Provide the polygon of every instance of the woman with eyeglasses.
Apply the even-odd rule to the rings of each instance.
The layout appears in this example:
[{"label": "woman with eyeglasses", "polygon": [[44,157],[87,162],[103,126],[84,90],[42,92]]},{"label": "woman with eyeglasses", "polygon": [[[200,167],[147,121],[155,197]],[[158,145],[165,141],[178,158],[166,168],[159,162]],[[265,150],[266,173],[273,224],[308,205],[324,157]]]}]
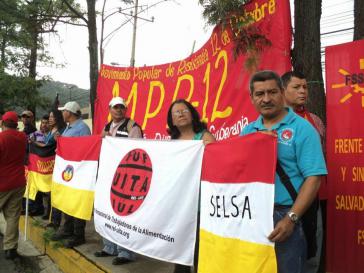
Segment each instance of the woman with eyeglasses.
[{"label": "woman with eyeglasses", "polygon": [[[167,130],[171,137],[171,139],[188,140],[202,140],[205,145],[209,143],[215,142],[215,137],[208,131],[205,123],[201,122],[199,114],[197,111],[190,103],[183,99],[179,99],[172,103],[168,111],[167,121],[168,129]],[[198,216],[198,220],[196,240],[194,260],[194,272],[197,272],[199,241],[199,215]],[[176,264],[175,266],[174,273],[190,273],[191,271],[190,267],[184,265]],[[199,214],[199,208],[197,213]]]}]

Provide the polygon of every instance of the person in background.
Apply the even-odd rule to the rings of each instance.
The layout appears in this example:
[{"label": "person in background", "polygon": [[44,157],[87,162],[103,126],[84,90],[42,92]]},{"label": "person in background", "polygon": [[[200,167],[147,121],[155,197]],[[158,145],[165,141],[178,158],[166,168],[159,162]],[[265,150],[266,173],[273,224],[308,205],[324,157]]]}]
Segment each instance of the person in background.
[{"label": "person in background", "polygon": [[[281,77],[284,89],[285,99],[286,105],[292,108],[296,114],[304,118],[311,123],[320,135],[323,150],[325,151],[325,127],[321,119],[316,115],[306,110],[306,106],[308,98],[308,87],[306,77],[301,73],[297,71],[290,71],[283,74]],[[318,209],[317,218],[317,227],[316,234],[317,248],[316,255],[307,261],[305,268],[305,273],[316,273],[321,267],[321,272],[325,272],[325,251],[322,251],[324,248],[326,240],[324,240],[326,234],[326,230],[325,226],[326,222],[327,184],[326,176],[321,176],[321,183],[319,193],[320,204]]]},{"label": "person in background", "polygon": [[258,72],[251,76],[249,85],[251,101],[260,115],[257,120],[252,122],[243,128],[241,135],[245,135],[255,132],[261,132],[276,135],[278,143],[277,164],[275,179],[275,201],[273,215],[274,229],[268,237],[270,241],[275,242],[275,249],[279,273],[302,273],[304,269],[307,255],[307,244],[301,218],[310,207],[314,200],[320,187],[321,177],[327,174],[326,167],[318,133],[308,121],[295,114],[291,108],[285,107],[284,96],[284,91],[281,79],[275,72],[267,70]]},{"label": "person in background", "polygon": [[[51,147],[55,150],[57,145],[56,144],[56,135],[61,135],[66,127],[67,125],[65,122],[61,111],[57,109],[52,109],[49,113],[49,117],[48,121],[49,131],[45,137],[44,142],[35,141],[34,144],[40,147]],[[43,221],[49,219],[50,213],[52,212],[50,221],[47,225],[47,227],[52,228],[57,230],[61,224],[62,214],[59,210],[53,207],[51,208],[51,193],[44,193],[44,197],[47,207],[45,213],[42,217]]]},{"label": "person in background", "polygon": [[37,130],[35,126],[35,123],[34,116],[33,112],[29,110],[26,110],[22,112],[21,117],[24,127],[23,131],[29,138],[29,135]]},{"label": "person in background", "polygon": [[[29,110],[26,110],[22,112],[21,117],[24,127],[23,131],[27,136],[28,141],[28,145],[26,147],[26,151],[25,162],[26,166],[28,164],[29,148],[29,142],[33,141],[35,137],[34,133],[38,130],[36,128],[34,125],[35,123],[34,116],[33,112]],[[37,192],[36,196],[34,201],[29,199],[28,201],[29,205],[29,215],[32,216],[39,216],[44,214],[43,197],[42,192]],[[25,212],[25,206],[26,206],[25,202],[26,198],[23,201],[23,215]],[[39,136],[41,134],[37,134],[39,138]]]},{"label": "person in background", "polygon": [[[51,238],[51,240],[56,241],[67,239],[63,245],[67,248],[71,248],[85,243],[85,231],[86,221],[63,213],[65,221],[62,228],[58,229],[58,230]],[[86,123],[82,120],[81,115],[81,111],[80,107],[78,103],[74,101],[70,101],[65,104],[64,107],[60,107],[59,109],[62,113],[64,121],[67,123],[67,126],[63,132],[61,137],[73,137],[86,136],[91,134],[90,130]],[[59,133],[55,135],[56,139]]]},{"label": "person in background", "polygon": [[49,117],[48,115],[44,115],[41,120],[39,130],[38,130],[34,132],[29,135],[29,140],[30,142],[34,142],[45,143],[45,140],[50,131],[49,124]]},{"label": "person in background", "polygon": [[22,206],[22,200],[25,190],[26,183],[25,178],[24,159],[26,151],[27,139],[25,133],[17,131],[18,121],[18,115],[14,112],[6,112],[2,117],[0,139],[0,210],[3,214],[6,222],[6,228],[3,240],[3,246],[6,259],[15,259],[18,255],[17,250],[19,235],[19,222]]},{"label": "person in background", "polygon": [[[142,138],[143,136],[142,131],[139,125],[134,121],[126,116],[127,111],[127,107],[126,103],[124,99],[120,97],[113,97],[109,103],[109,111],[112,120],[106,125],[103,131],[103,136],[121,137]],[[97,251],[93,254],[97,257],[116,256],[112,261],[112,265],[119,265],[128,263],[136,260],[136,255],[135,253],[115,244],[107,239],[103,238],[104,247],[101,251]]]},{"label": "person in background", "polygon": [[[168,132],[172,139],[187,140],[202,140],[205,145],[209,143],[215,142],[215,137],[208,131],[205,123],[201,122],[200,117],[197,111],[190,103],[183,99],[179,99],[172,103],[168,111],[167,118]],[[198,219],[197,229],[195,250],[194,261],[194,272],[197,272],[198,259],[199,239],[199,214]],[[174,273],[190,273],[190,267],[184,265],[176,264],[175,266]]]}]

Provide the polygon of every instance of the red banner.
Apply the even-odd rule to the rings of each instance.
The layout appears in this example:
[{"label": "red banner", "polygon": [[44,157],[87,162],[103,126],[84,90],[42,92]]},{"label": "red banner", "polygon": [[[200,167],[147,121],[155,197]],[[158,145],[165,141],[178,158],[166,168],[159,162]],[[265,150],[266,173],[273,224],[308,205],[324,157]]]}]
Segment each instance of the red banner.
[{"label": "red banner", "polygon": [[328,204],[327,239],[328,271],[338,273],[355,273],[363,272],[364,244],[364,146],[364,124],[362,118],[364,118],[364,40],[326,48],[327,115],[327,150],[329,195]]},{"label": "red banner", "polygon": [[[233,34],[229,28],[222,29],[216,28],[207,42],[200,50],[183,60],[167,64],[149,67],[115,67],[102,65],[99,74],[97,93],[97,98],[95,105],[94,134],[100,134],[108,119],[108,103],[113,96],[120,96],[126,99],[128,104],[128,115],[142,126],[146,138],[157,139],[169,138],[166,129],[167,112],[171,103],[178,98],[184,98],[192,103],[200,113],[202,120],[206,122],[210,131],[218,140],[225,139],[239,134],[242,128],[258,116],[250,102],[248,88],[250,74],[245,68],[245,56],[234,57],[234,50]],[[259,69],[269,69],[281,73],[290,70],[291,24],[289,0],[255,0],[246,7],[246,11],[254,18],[256,27],[273,44],[264,50],[260,58]],[[240,20],[233,16],[231,20]]]}]

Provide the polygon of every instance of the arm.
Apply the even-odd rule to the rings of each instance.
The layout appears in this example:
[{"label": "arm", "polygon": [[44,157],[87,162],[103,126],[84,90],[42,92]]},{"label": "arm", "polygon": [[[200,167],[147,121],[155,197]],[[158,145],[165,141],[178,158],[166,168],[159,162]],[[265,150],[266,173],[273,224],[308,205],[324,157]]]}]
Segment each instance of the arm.
[{"label": "arm", "polygon": [[206,144],[207,146],[207,144],[215,142],[216,140],[215,138],[210,132],[206,131],[203,135],[202,139],[205,146]]},{"label": "arm", "polygon": [[141,131],[139,127],[140,126],[134,126],[130,129],[129,133],[129,137],[132,138],[143,138]]},{"label": "arm", "polygon": [[[291,211],[295,212],[299,217],[303,217],[302,216],[309,207],[317,195],[320,185],[321,180],[320,176],[308,176],[305,180],[291,209]],[[268,239],[274,242],[281,242],[285,240],[290,236],[293,231],[295,223],[286,215],[283,219],[278,222],[275,227],[271,234],[269,235]]]}]

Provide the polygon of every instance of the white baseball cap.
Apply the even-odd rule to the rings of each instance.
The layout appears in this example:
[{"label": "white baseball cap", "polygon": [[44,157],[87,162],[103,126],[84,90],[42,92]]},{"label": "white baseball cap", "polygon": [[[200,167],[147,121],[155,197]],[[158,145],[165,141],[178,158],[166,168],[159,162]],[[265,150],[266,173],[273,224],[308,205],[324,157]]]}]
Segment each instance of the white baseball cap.
[{"label": "white baseball cap", "polygon": [[81,110],[80,107],[78,103],[74,101],[69,101],[71,102],[67,102],[63,107],[60,107],[57,109],[63,111],[66,110],[75,114],[77,114],[82,111]]},{"label": "white baseball cap", "polygon": [[127,107],[127,105],[124,99],[120,97],[113,97],[109,103],[109,107],[114,107],[116,105],[124,105],[122,106]]}]

